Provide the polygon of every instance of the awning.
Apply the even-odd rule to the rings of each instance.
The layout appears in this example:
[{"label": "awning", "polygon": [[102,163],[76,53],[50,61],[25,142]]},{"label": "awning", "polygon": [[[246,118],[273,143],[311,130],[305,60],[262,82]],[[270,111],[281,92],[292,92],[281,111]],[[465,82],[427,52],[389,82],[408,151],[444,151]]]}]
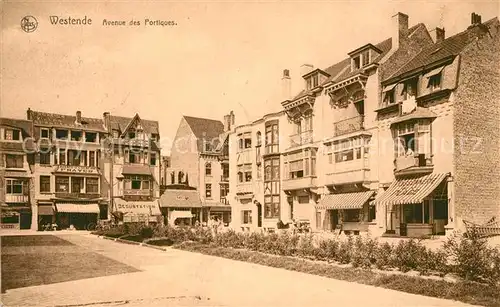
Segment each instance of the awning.
[{"label": "awning", "polygon": [[38,215],[54,215],[53,205],[38,205]]},{"label": "awning", "polygon": [[383,93],[390,91],[395,88],[398,83],[394,83],[394,84],[389,85],[383,88]]},{"label": "awning", "polygon": [[197,190],[190,190],[170,189],[165,190],[160,199],[160,207],[181,208],[201,208],[202,204]]},{"label": "awning", "polygon": [[151,215],[162,215],[159,208],[158,201],[127,201],[120,198],[114,199],[115,210],[124,214],[130,213],[134,214]]},{"label": "awning", "polygon": [[321,199],[320,204],[315,209],[359,209],[363,207],[363,206],[375,192],[373,191],[365,191],[363,192],[356,192],[337,194],[332,194],[326,195]]},{"label": "awning", "polygon": [[84,204],[66,203],[57,203],[56,206],[58,212],[61,213],[92,213],[99,214],[100,212],[99,207],[97,203]]},{"label": "awning", "polygon": [[440,173],[438,174],[431,174],[423,176],[401,179],[396,179],[385,192],[384,192],[374,201],[378,205],[384,205],[388,206],[392,205],[411,204],[415,204],[422,203],[424,199],[432,193],[449,175],[449,173],[444,174]]},{"label": "awning", "polygon": [[231,211],[231,207],[230,205],[218,204],[204,204],[203,208],[208,208],[213,212],[229,212]]},{"label": "awning", "polygon": [[407,121],[422,119],[433,119],[437,117],[437,115],[433,112],[427,108],[421,107],[417,107],[414,111],[408,114],[401,116],[391,123],[391,126],[397,124]]},{"label": "awning", "polygon": [[445,68],[445,66],[441,66],[441,67],[434,69],[424,75],[424,77],[429,78],[438,74],[442,72],[441,71]]},{"label": "awning", "polygon": [[135,175],[152,175],[152,172],[150,166],[146,165],[123,165],[122,172],[121,171],[122,174]]},{"label": "awning", "polygon": [[170,212],[170,219],[174,220],[178,218],[192,218],[193,216],[193,214],[189,211],[188,211],[175,210]]}]

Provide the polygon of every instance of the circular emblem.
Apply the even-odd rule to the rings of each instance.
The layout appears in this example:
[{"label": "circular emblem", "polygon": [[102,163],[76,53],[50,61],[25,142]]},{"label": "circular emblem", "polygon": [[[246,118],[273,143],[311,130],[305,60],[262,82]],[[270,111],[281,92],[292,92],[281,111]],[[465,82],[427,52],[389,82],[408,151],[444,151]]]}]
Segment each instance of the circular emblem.
[{"label": "circular emblem", "polygon": [[24,17],[21,20],[21,27],[24,31],[28,33],[33,32],[37,29],[38,23],[38,22],[35,17],[29,15]]}]

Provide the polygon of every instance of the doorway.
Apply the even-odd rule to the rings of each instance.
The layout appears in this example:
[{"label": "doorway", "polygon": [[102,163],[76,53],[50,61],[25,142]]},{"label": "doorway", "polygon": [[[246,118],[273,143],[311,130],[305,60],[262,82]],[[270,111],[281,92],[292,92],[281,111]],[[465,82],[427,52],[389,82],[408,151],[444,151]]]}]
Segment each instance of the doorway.
[{"label": "doorway", "polygon": [[331,228],[330,230],[334,232],[338,224],[338,210],[330,210]]},{"label": "doorway", "polygon": [[257,225],[258,227],[262,227],[262,206],[259,202],[257,205]]}]

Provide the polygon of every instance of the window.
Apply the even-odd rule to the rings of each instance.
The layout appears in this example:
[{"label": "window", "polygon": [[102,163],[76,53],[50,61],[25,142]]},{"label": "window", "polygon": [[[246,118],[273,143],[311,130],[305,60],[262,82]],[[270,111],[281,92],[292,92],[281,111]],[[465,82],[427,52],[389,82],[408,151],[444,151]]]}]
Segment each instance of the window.
[{"label": "window", "polygon": [[308,90],[312,88],[312,80],[311,78],[307,78],[306,81],[306,87]]},{"label": "window", "polygon": [[174,184],[175,184],[175,172],[171,172],[170,177],[171,175],[171,182],[169,183]]},{"label": "window", "polygon": [[59,159],[58,164],[61,165],[66,165],[66,150],[64,149],[59,149]]},{"label": "window", "polygon": [[308,204],[310,199],[309,196],[299,196],[298,199],[298,203],[301,204]]},{"label": "window", "polygon": [[113,138],[118,138],[119,136],[119,131],[117,130],[113,130]]},{"label": "window", "polygon": [[369,221],[371,222],[375,220],[376,218],[376,206],[372,205],[369,208]]},{"label": "window", "polygon": [[86,132],[85,135],[85,142],[89,142],[94,143],[97,141],[97,133],[91,132]]},{"label": "window", "polygon": [[5,129],[4,139],[6,140],[15,141],[20,141],[21,139],[21,134],[20,130],[14,129]]},{"label": "window", "polygon": [[277,122],[273,123],[270,123],[266,124],[266,141],[265,139],[266,145],[266,152],[267,154],[271,153],[275,153],[279,152],[279,133],[278,126]]},{"label": "window", "polygon": [[23,168],[24,160],[24,156],[22,155],[18,155],[6,154],[6,167],[9,168]]},{"label": "window", "polygon": [[441,84],[442,74],[440,73],[437,74],[429,77],[427,88],[429,88],[432,92],[441,88]]},{"label": "window", "polygon": [[264,175],[264,212],[266,218],[278,218],[280,215],[280,182],[279,169],[280,161],[279,157],[275,157],[270,159],[266,159],[264,162],[264,166],[265,170]]},{"label": "window", "polygon": [[318,74],[314,74],[312,77],[312,87],[314,88],[318,86],[319,84],[319,76]]},{"label": "window", "polygon": [[239,171],[241,172],[238,172],[238,182],[241,183],[245,180],[242,179],[244,178],[243,176],[243,172]]},{"label": "window", "polygon": [[63,176],[65,177],[59,176],[58,176],[55,178],[56,182],[56,192],[69,192],[69,177]]},{"label": "window", "polygon": [[261,163],[257,165],[257,179],[262,179],[262,165]]},{"label": "window", "polygon": [[207,162],[205,165],[205,176],[211,176],[212,174],[212,168],[211,163]]},{"label": "window", "polygon": [[50,185],[50,176],[40,176],[40,192],[43,193],[49,193],[51,192]]},{"label": "window", "polygon": [[306,149],[301,151],[285,156],[284,167],[284,173],[286,177],[285,179],[292,179],[301,178],[307,176],[313,176],[316,174],[315,167],[316,162],[315,158],[316,152],[315,150]]},{"label": "window", "polygon": [[49,129],[43,128],[40,131],[40,137],[43,138],[49,138]]},{"label": "window", "polygon": [[418,80],[418,78],[414,78],[406,81],[405,81],[402,92],[403,98],[405,100],[411,98],[409,97],[413,97],[417,96]]},{"label": "window", "polygon": [[262,138],[261,133],[259,130],[256,134],[257,144],[256,146],[261,146],[262,144]]},{"label": "window", "polygon": [[87,177],[89,178],[86,178],[86,192],[89,193],[99,193],[99,189],[98,178],[91,177]]},{"label": "window", "polygon": [[136,134],[134,130],[133,132],[129,132],[128,134],[128,138],[132,139],[136,138]]},{"label": "window", "polygon": [[243,213],[243,224],[252,224],[252,211],[250,210],[246,210],[242,211]]},{"label": "window", "polygon": [[40,164],[45,165],[49,165],[51,164],[50,157],[50,152],[49,148],[40,148],[39,156],[40,160]]},{"label": "window", "polygon": [[124,180],[125,189],[128,190],[149,190],[150,188],[150,177],[148,176],[143,176],[136,175],[132,176],[127,176]]},{"label": "window", "polygon": [[156,153],[152,152],[150,152],[150,164],[151,166],[155,166],[156,164]]},{"label": "window", "polygon": [[341,141],[337,141],[333,143],[333,151],[335,158],[335,163],[339,163],[353,160],[362,158],[362,149],[368,143],[368,139],[358,138],[352,138],[350,139],[346,139]]},{"label": "window", "polygon": [[23,194],[23,181],[19,180],[9,179],[6,180],[6,185],[7,189],[6,190],[6,194]]},{"label": "window", "polygon": [[316,226],[319,230],[321,227],[322,223],[322,219],[321,212],[316,212]]},{"label": "window", "polygon": [[229,178],[229,164],[224,163],[223,165],[222,163],[222,167],[223,177],[227,179]]},{"label": "window", "polygon": [[395,103],[395,90],[393,89],[388,91],[387,90],[384,94],[384,96],[383,100],[386,105]]},{"label": "window", "polygon": [[361,209],[347,209],[349,210],[344,210],[344,222],[359,222],[361,219],[360,215]]},{"label": "window", "polygon": [[82,139],[82,132],[80,131],[71,131],[71,140],[74,141],[81,141]]},{"label": "window", "polygon": [[352,69],[355,70],[359,69],[360,67],[361,62],[360,61],[360,56],[358,56],[353,58],[352,59]]},{"label": "window", "polygon": [[212,196],[212,185],[210,184],[206,184],[205,187],[205,194],[206,198],[211,198]]},{"label": "window", "polygon": [[68,131],[66,130],[58,130],[60,129],[56,130],[56,138],[59,139],[63,140],[68,139]]},{"label": "window", "polygon": [[76,150],[68,150],[68,165],[77,166],[79,166],[81,163],[82,153]]},{"label": "window", "polygon": [[131,164],[138,164],[142,163],[142,158],[141,160],[142,154],[143,153],[135,152],[132,150],[131,149],[126,157],[127,158],[128,156],[128,161],[125,161]]},{"label": "window", "polygon": [[221,184],[220,187],[220,194],[221,200],[226,197],[229,192],[229,185],[227,184]]},{"label": "window", "polygon": [[252,172],[250,171],[246,171],[245,174],[245,181],[247,182],[251,182],[252,180]]},{"label": "window", "polygon": [[81,177],[72,177],[71,180],[71,192],[74,193],[80,193],[82,192],[83,184],[83,178]]},{"label": "window", "polygon": [[89,151],[89,166],[94,167],[96,166],[96,162],[95,160],[96,154],[95,156],[95,151]]},{"label": "window", "polygon": [[362,66],[365,66],[369,64],[370,62],[370,52],[371,51],[367,50],[363,52],[361,56],[362,56]]},{"label": "window", "polygon": [[212,151],[212,147],[210,143],[206,142],[208,143],[205,143],[205,151]]},{"label": "window", "polygon": [[179,170],[178,177],[178,183],[180,184],[184,182],[184,172],[180,171]]},{"label": "window", "polygon": [[429,203],[430,202],[426,201],[422,204],[423,203],[417,204],[407,204],[403,205],[403,213],[404,223],[416,223],[420,224],[425,223],[425,224],[429,223]]},{"label": "window", "polygon": [[251,148],[251,138],[247,138],[249,137],[245,138],[244,143],[244,148],[246,149]]}]

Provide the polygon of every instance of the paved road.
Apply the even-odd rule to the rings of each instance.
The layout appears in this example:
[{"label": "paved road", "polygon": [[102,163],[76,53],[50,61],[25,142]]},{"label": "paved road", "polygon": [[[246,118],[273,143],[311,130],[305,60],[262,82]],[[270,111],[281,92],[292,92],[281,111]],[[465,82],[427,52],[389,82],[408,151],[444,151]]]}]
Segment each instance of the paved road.
[{"label": "paved road", "polygon": [[139,269],[137,272],[8,290],[2,297],[2,302],[7,306],[113,306],[117,305],[134,306],[368,306],[469,306],[462,303],[420,296],[295,272],[171,249],[164,251],[138,246],[117,243],[83,233],[57,234],[56,235],[79,246]]}]

